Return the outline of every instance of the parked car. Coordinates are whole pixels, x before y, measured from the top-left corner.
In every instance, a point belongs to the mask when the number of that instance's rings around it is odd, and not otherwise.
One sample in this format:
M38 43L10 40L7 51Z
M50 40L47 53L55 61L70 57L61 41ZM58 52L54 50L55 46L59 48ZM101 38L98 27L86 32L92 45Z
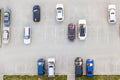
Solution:
M56 7L57 14L56 15L56 19L58 22L62 22L64 19L64 9L63 4L57 4Z
M83 59L81 57L77 57L75 60L75 76L78 77L82 76L83 74Z
M7 9L4 10L3 19L4 17L4 26L7 26L5 27L10 26L10 20L11 10L7 8Z
M40 6L39 5L35 5L33 8L33 21L35 22L39 22L40 20Z
M9 42L10 34L9 36L9 31L7 30L3 30L3 37L2 41L4 44L8 44Z
M55 58L48 58L48 77L55 77Z
M85 40L87 36L87 31L86 20L79 20L78 25L78 36L80 40Z
M37 63L38 69L38 75L44 75L45 73L45 60L43 58L39 58L41 59L38 59Z
M116 23L116 6L112 4L111 4L109 5L108 6L108 22L111 23Z
M31 28L29 27L25 27L24 30L24 44L30 44L31 42Z
M90 77L94 75L94 60L92 59L87 59L86 62L86 76Z
M68 25L68 38L70 41L74 41L74 40L76 36L76 31L75 24L71 23L69 24Z

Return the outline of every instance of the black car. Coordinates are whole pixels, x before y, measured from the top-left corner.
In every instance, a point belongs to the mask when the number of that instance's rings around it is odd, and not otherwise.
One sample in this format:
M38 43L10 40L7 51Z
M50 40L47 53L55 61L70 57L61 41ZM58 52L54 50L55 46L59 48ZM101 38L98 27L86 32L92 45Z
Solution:
M83 59L81 57L77 57L75 60L75 76L78 77L82 76L83 74Z
M68 25L68 38L70 41L74 41L76 34L75 36L76 33L76 29L75 31L76 27L75 29L75 24L71 23L69 24Z
M33 21L35 22L39 22L40 20L40 6L39 5L35 5L33 8Z

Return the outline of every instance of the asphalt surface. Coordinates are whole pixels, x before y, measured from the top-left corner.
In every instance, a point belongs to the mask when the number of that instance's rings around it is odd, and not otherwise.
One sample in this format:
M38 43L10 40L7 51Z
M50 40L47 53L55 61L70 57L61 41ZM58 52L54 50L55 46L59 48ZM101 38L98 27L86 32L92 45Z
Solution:
M0 3L0 8L10 8L12 12L11 23L11 39L9 44L5 45L3 44L1 49L0 50L0 75L9 74L37 74L37 67L36 63L39 58L43 58L47 59L49 57L55 57L56 59L56 74L65 74L69 75L68 80L74 80L74 59L79 56L83 58L85 63L86 58L91 58L95 60L95 74L120 74L120 41L119 22L120 16L119 18L120 8L120 0L66 0L15 0L1 0ZM67 38L67 25L72 22L73 23L78 24L78 19L86 19L87 21L88 33L87 40L85 41L80 41L76 36L76 40L74 42L70 42ZM110 3L116 5L117 9L117 24L113 25L108 24L107 19L107 7ZM56 14L55 9L55 7L57 3L61 3L64 5L65 11L65 18L64 22L60 23L57 22L55 18ZM23 30L25 26L31 26L32 28L32 43L29 45L24 45L23 40ZM38 23L34 23L32 17L32 9L35 4L36 4L40 5L41 9L41 21ZM84 75L85 73L85 67L84 69Z

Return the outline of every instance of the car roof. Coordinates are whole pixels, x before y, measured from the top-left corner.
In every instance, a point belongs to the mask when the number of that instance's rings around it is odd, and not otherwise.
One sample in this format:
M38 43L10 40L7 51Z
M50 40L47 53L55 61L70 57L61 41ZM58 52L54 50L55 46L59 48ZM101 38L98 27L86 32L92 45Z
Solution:
M5 39L6 37L7 39L8 33L8 31L5 30L3 34L5 35L3 35Z
M88 71L93 71L93 66L87 66Z
M42 75L43 71L43 65L39 65L38 68L39 66L38 70L39 68L39 73L41 73Z
M25 35L29 35L29 31L30 27L26 27L24 28L25 30Z

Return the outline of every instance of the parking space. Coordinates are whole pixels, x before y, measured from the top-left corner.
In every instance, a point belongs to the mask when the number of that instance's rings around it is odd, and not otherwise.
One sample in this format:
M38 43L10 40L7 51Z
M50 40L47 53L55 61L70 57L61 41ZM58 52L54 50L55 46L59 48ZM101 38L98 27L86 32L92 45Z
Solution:
M91 0L93 1L87 0L52 0L54 1L46 0L19 0L21 1L15 0L16 1L10 0L3 0L1 1L0 2L0 8L10 8L12 12L11 24L10 29L11 27L11 39L9 44L7 45L2 45L1 51L0 54L0 65L3 67L0 67L0 73L3 74L37 74L37 67L36 62L38 58L42 57L46 59L49 57L55 57L56 59L56 74L63 74L74 75L74 60L77 56L81 56L84 60L88 58L93 58L95 61L95 74L120 74L119 69L120 58L119 60L120 52L120 39L119 22L120 16L119 18L120 11L119 0ZM80 19L86 19L87 21L88 33L87 40L85 41L81 41L77 39L73 42L68 41L67 36L67 25L72 22L76 24L77 26L79 18ZM113 25L108 24L107 19L107 5L111 3L115 4L117 8L117 24ZM65 11L65 19L63 23L60 23L56 22L55 17L55 7L57 3L61 3L64 5ZM32 28L32 42L31 44L27 46L23 44L23 28L26 26L31 26ZM35 4L39 4L41 8L41 21L38 23L34 23L32 17L32 9ZM75 79L70 79L73 80Z

